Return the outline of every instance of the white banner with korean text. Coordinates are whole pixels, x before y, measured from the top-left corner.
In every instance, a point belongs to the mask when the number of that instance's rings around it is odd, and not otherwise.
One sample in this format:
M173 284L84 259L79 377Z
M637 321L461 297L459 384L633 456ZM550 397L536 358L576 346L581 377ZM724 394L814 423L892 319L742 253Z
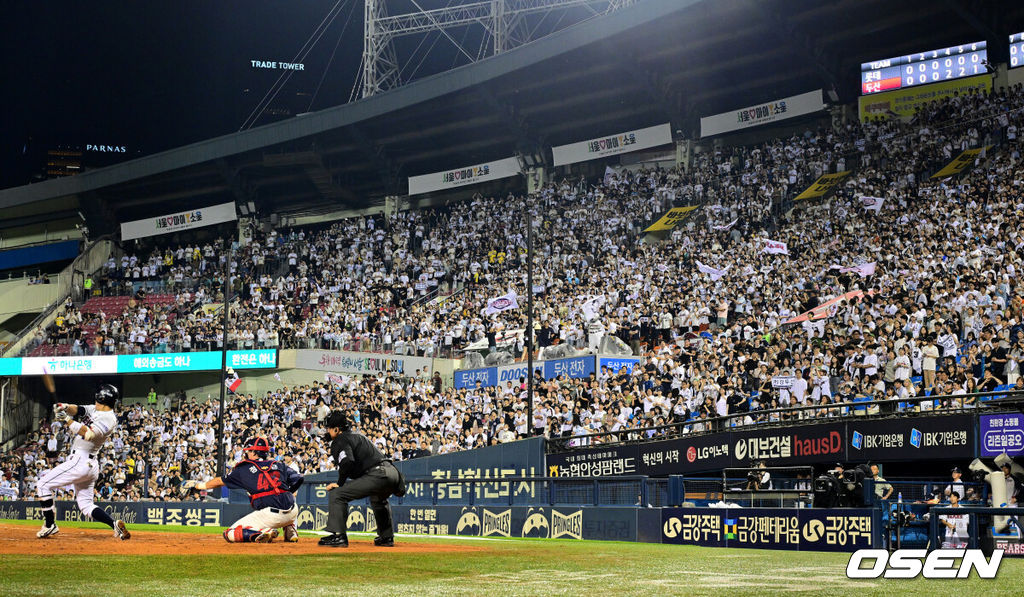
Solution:
M473 165L434 173L408 177L409 195L414 195L501 179L518 175L522 171L516 156Z
M660 125L624 132L559 146L552 147L553 161L555 166L575 163L666 145L672 143L671 126L669 122Z
M395 375L402 377L413 377L418 369L423 374L424 369L430 375L433 371L433 358L390 354L366 353L309 349L296 350L295 368L322 371L343 374Z
M825 108L821 89L814 91L761 103L748 107L701 118L701 137L706 137L748 128L821 111Z
M229 202L196 209L183 211L151 218L121 223L121 241L182 231L238 220L234 202Z

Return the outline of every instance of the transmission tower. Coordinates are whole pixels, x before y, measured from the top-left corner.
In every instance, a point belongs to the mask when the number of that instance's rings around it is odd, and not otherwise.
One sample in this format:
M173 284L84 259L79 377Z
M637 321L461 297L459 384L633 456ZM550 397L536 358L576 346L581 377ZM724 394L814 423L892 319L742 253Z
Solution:
M364 0L364 46L360 75L353 88L352 100L359 89L361 99L401 86L403 72L392 43L395 38L438 31L449 41L471 62L504 52L549 34L538 35L539 26L530 27L525 17L529 15L561 12L563 17L569 9L584 8L590 13L581 19L566 23L561 28L635 4L641 0L486 0L437 9L424 10L416 0L409 0L420 10L411 13L388 16L384 0ZM449 34L448 29L478 25L484 29L484 41L476 52L471 52Z

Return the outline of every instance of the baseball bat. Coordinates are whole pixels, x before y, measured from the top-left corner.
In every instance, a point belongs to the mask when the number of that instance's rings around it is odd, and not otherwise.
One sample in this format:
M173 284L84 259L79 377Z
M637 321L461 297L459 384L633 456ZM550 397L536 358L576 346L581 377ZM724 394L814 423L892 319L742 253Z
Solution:
M42 381L44 385L51 395L51 396L56 397L55 387L55 383L52 375L51 375L44 366Z

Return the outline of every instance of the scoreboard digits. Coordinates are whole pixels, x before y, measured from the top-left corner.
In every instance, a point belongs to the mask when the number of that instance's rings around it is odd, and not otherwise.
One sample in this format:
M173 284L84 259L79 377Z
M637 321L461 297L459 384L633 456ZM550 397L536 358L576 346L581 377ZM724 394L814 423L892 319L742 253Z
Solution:
M862 63L862 95L870 94L965 77L986 73L987 45L985 40L946 48L864 63ZM1018 49L1018 58L1024 64L1024 49Z
M1017 33L1010 36L1010 47L1009 68L1012 68L1024 66L1024 33Z

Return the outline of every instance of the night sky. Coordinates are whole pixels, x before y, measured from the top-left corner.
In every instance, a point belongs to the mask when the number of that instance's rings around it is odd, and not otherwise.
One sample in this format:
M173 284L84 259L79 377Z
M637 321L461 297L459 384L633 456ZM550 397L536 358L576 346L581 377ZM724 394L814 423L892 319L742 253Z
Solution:
M4 62L0 69L3 84L4 124L0 128L0 189L28 182L41 168L47 148L93 144L125 146L130 158L237 131L283 70L253 69L250 60L292 61L323 19L330 13L337 0L197 0L132 2L45 0L8 5L1 23ZM293 73L273 106L279 113L263 115L259 124L348 102L362 52L363 0L340 0L337 17L302 62L305 70ZM459 62L452 45L441 39L416 77L447 69ZM423 38L401 39L400 54L409 55ZM473 44L473 31L452 34ZM420 1L427 8L446 5L442 0ZM403 2L391 1L392 13L404 12ZM428 38L421 52L435 39Z

